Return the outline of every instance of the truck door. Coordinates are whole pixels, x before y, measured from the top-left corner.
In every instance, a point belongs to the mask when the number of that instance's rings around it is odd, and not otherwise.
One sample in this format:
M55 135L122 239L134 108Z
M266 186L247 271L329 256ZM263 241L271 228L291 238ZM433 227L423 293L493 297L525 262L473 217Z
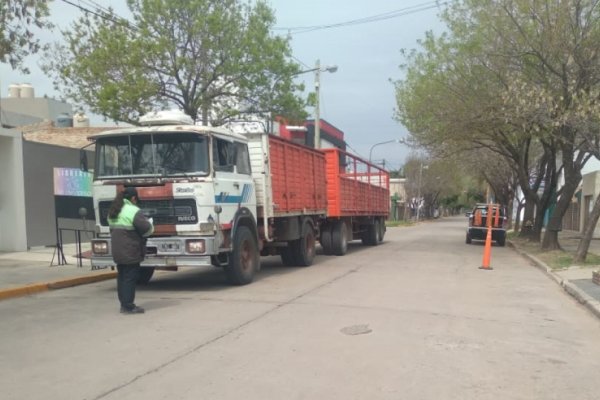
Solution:
M213 164L215 172L214 188L215 198L215 204L222 206L222 212L220 216L220 224L227 225L232 223L235 214L240 207L248 207L256 218L256 196L252 179L248 151L246 143L230 141L219 137L213 137Z

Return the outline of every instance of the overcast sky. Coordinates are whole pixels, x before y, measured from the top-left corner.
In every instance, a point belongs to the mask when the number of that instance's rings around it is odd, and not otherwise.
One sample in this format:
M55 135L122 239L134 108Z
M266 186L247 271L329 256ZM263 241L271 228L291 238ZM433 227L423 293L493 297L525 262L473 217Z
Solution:
M319 29L303 33L292 33L291 43L295 59L307 69L314 68L316 60L320 60L322 66L338 65L337 73L321 73L321 117L343 131L351 150L367 159L374 144L407 136L407 130L393 119L395 106L394 89L390 79L395 80L402 78L402 73L398 66L404 62L399 50L417 48L417 40L423 38L427 29L439 33L444 28L438 17L440 10L433 1L421 0L305 0L301 1L285 0L268 0L276 14L278 28L312 27L342 23L393 12L390 18L368 23L349 23L344 26ZM25 61L33 73L26 75L13 71L7 66L0 63L0 89L3 97L7 97L9 83L32 83L38 96L61 96L53 89L50 81L37 66L38 57L30 57ZM379 162L385 158L387 168L396 169L402 165L410 151L402 144L393 143L373 147L372 158ZM78 16L82 12L60 0L54 0L51 7L52 21L63 27ZM111 6L122 16L127 16L127 9L122 0L95 0L103 6ZM314 90L314 73L298 76L298 81L303 81L308 90ZM48 40L59 40L61 35L57 32L47 36ZM102 124L101 118L92 118L92 124ZM274 32L283 35L289 33L284 28ZM412 12L417 8L423 11ZM79 0L69 0L75 3Z

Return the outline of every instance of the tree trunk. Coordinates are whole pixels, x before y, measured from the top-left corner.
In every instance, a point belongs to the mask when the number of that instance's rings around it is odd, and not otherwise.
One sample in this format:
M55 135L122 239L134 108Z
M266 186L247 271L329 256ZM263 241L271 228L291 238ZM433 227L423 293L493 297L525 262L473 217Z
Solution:
M517 212L514 221L514 231L518 233L521 226L521 210L522 212L524 206L524 202L520 200L518 200L517 207Z
M548 222L548 223L542 244L542 250L550 250L561 249L558 239L558 231L561 230L563 217L568 209L572 199L578 187L581 180L581 167L577 165L573 160L569 166L565 165L564 172L565 183L561 189L561 193L556 203L556 205Z
M535 208L536 200L535 194L531 195L526 195L526 199L524 209L523 223L521 229L519 233L519 237L528 239L532 239L533 237L535 214Z
M597 196L592 210L585 224L583 232L583 236L579 243L576 254L573 261L576 262L585 262L589 248L590 243L593 237L594 231L597 225L598 220L600 217L600 196Z

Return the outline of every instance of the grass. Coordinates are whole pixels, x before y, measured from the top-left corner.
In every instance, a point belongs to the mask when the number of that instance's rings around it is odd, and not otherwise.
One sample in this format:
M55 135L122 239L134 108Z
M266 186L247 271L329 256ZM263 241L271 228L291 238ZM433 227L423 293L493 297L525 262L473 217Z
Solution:
M566 269L574 266L588 268L594 268L600 266L600 256L592 253L587 253L586 262L574 264L573 261L575 255L575 251L554 250L542 250L540 242L532 242L526 239L519 238L515 232L508 232L508 239L517 247L541 260L552 269L555 270Z
M386 227L405 227L414 225L414 222L408 221L394 221L386 220L385 223Z

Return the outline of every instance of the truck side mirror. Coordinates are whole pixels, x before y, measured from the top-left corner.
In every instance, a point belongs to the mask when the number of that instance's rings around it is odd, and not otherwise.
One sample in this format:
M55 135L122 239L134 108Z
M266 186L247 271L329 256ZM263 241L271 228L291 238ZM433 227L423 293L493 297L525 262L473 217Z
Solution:
M80 169L83 171L87 172L88 170L88 163L87 154L85 150L84 149L80 149Z

